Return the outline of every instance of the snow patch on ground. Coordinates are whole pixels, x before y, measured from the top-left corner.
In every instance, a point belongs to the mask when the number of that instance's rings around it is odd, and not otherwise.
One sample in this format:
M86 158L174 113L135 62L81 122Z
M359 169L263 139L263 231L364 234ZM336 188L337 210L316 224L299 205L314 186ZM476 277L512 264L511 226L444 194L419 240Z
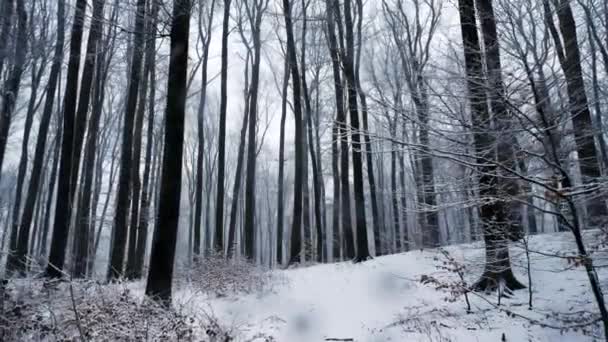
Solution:
M175 291L175 303L195 312L212 312L225 327L236 327L238 341L252 340L266 341L262 338L254 339L261 333L278 341L323 341L328 338L349 339L361 341L502 341L503 333L507 341L594 341L594 337L579 331L565 331L540 325L557 326L572 325L566 320L594 319L596 311L584 269L568 264L567 259L544 255L549 254L574 252L574 246L568 233L535 236L530 239L533 301L532 311L528 307L528 289L518 290L511 299L503 299L500 308L496 308L497 294L469 294L473 312L467 314L464 298L458 298L455 302L446 301L451 295L419 281L423 274L445 279L457 279L456 275L436 268L444 259L437 250L416 250L401 254L379 257L357 265L347 262L314 266L304 268L272 271L287 279L284 283L264 292L218 298L209 298L200 294L191 286L184 286ZM473 283L482 271L484 257L483 244L478 243L446 247L450 255L468 267L467 283ZM511 249L514 270L519 280L528 285L525 253L521 244L514 244ZM597 337L603 333L595 325L590 332ZM606 256L601 252L596 255L596 262ZM604 279L605 272L600 272L600 280ZM595 238L588 235L590 242Z

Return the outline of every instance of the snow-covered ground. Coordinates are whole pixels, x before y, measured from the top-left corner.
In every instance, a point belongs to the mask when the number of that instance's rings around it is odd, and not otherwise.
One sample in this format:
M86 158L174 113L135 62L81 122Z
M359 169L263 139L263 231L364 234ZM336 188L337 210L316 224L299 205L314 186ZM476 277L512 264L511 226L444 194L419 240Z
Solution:
M174 296L175 304L196 312L203 311L215 315L221 324L236 331L238 341L246 341L262 334L272 336L274 341L321 341L333 339L359 341L495 341L506 341L593 341L594 337L577 329L557 329L596 317L596 310L584 270L569 263L566 258L553 257L544 254L568 254L574 251L571 235L566 233L534 236L530 239L533 309L528 308L529 289L518 290L512 298L506 299L497 307L497 294L469 294L473 312L467 314L465 300L461 295L454 302L448 292L420 282L422 274L448 280L456 280L458 276L438 268L446 258L436 250L417 250L395 255L379 257L361 264L346 262L294 269L273 271L280 281L269 289L260 293L211 298L202 295L190 286L180 286ZM468 267L466 281L470 284L480 275L483 264L483 244L449 246L446 250L456 259ZM528 285L527 264L524 249L515 245L511 250L514 269L519 280ZM603 334L596 325L590 331L597 338ZM602 252L596 255L596 262L602 262ZM596 240L592 233L587 235L590 242ZM604 280L605 273L600 272L600 279ZM261 337L257 341L269 341Z
M530 248L533 308L529 308L529 288L517 291L512 298L503 298L499 307L497 294L468 293L472 311L467 312L464 296L450 293L450 288L436 289L437 283L422 283L421 278L438 279L442 285L459 281L458 275L446 269L446 254L438 250L419 250L381 257L359 264L346 262L264 272L242 263L226 265L223 258L207 260L195 270L180 270L174 288L174 311L144 304L144 281L109 285L91 281L45 285L41 279L20 279L11 281L9 293L22 304L5 303L4 311L12 320L8 332L0 328L0 335L14 337L7 340L48 341L80 339L95 341L167 341L180 340L211 342L229 341L216 336L227 331L234 341L279 342L350 341L363 342L396 341L479 342L524 341L603 341L603 333L598 324L585 324L598 318L585 271L568 257L574 254L573 240L569 232L530 237ZM483 243L450 246L445 249L458 265L465 265L465 280L468 286L480 276L484 261ZM587 232L586 240L595 252L594 257L602 284L607 279L608 253L602 249L599 232ZM522 242L511 247L513 268L518 279L528 286L527 258ZM230 287L241 291L232 294Z

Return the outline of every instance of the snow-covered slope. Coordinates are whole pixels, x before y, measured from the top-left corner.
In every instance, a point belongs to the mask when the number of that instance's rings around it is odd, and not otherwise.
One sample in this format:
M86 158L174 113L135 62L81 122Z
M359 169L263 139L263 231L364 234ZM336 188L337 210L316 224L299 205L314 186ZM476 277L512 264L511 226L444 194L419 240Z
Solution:
M497 294L482 295L474 293L469 294L473 312L467 314L463 296L452 301L449 293L420 282L422 274L454 281L458 276L437 268L445 258L436 250L417 251L381 257L359 264L345 262L275 272L283 281L266 292L211 299L201 295L188 286L181 286L175 295L175 302L191 310L213 313L225 327L238 331L238 341L249 341L255 336L272 336L276 341L322 341L331 339L361 341L498 341L511 341L594 341L593 337L579 329L565 331L556 328L577 324L569 320L578 321L595 317L596 310L584 270L568 263L567 259L545 255L575 251L570 234L541 235L530 238L533 309L528 308L529 289L517 290L513 298L502 300L502 304L497 308ZM448 253L467 267L467 282L472 284L483 268L483 244L448 246ZM520 281L528 285L525 250L521 246L512 246L511 251L515 272ZM590 331L597 337L603 333L595 326ZM255 341L266 341L261 337ZM590 242L594 237L588 234Z

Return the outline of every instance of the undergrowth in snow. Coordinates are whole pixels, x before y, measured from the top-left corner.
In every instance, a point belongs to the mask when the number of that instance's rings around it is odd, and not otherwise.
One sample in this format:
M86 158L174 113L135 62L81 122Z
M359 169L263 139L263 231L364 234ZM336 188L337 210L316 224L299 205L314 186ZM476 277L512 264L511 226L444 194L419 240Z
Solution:
M511 244L511 257L516 277L529 287L499 301L496 293L477 293L464 290L478 278L483 268L484 252L482 243L452 246L434 250L416 250L400 254L380 257L357 265L347 262L284 270L265 270L241 263L228 263L218 260L202 261L190 270L180 272L175 284L173 310L167 310L143 299L144 282L105 284L88 281L47 284L35 279L11 280L6 286L2 310L2 341L49 341L72 340L97 341L288 341L430 341L531 341L594 341L604 338L598 322L599 318L583 268L576 261L570 235L561 233L531 237L528 242L532 285L528 281L526 252L522 243ZM589 232L586 237L590 244L596 243L594 255L601 281L605 279L606 253L597 241L596 232Z

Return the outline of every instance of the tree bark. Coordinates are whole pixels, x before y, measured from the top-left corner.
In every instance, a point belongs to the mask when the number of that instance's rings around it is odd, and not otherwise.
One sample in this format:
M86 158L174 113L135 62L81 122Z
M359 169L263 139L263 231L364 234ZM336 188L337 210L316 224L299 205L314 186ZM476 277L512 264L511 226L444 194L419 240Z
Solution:
M247 159L247 165L245 197L245 225L244 229L245 241L245 257L253 261L254 255L255 211L256 184L255 186L257 143L256 144L257 123L258 91L259 87L261 50L261 28L262 16L266 8L268 0L258 0L253 2L250 6L254 6L255 18L250 18L253 42L254 55L252 69L252 78L250 86L249 107L248 125L249 127Z
M284 163L285 159L284 155L285 143L285 127L287 112L287 101L290 72L289 65L287 57L285 57L283 81L282 87L280 131L279 144L279 158L277 206L277 261L279 265L283 264L283 253L284 211Z
M80 67L81 47L83 32L83 25L86 8L86 0L77 0L72 28L66 85L63 101L63 134L61 146L61 154L54 222L49 260L46 270L46 276L52 278L58 278L62 276L68 237L72 206L69 200L72 163L75 111L76 113L76 100L78 92L78 76Z
M496 188L501 186L501 180L497 175L496 165L497 157L494 151L496 140L490 130L489 113L484 86L486 81L483 75L482 58L475 16L474 0L459 0L459 6L460 22L463 40L468 92L474 131L474 140L477 162L481 165L478 170L480 174L479 180L481 204L480 216L482 220L486 254L486 260L484 272L481 278L472 288L485 291L496 290L503 284L508 290L516 290L525 287L514 277L511 267L508 246L507 228L509 224L509 208L502 201L497 200L498 192Z
M601 175L597 153L594 140L594 131L582 74L581 60L575 21L569 0L559 0L557 10L557 14L559 21L559 28L564 44L563 57L560 61L566 78L566 83L572 123L574 128L574 134L580 171L583 179L583 183L587 186L594 187L597 180ZM589 198L586 202L588 222L593 227L603 221L608 213L603 199ZM557 50L560 46L558 45L559 37L554 36Z
M125 120L122 133L122 142L120 164L115 213L112 232L112 241L110 255L110 263L108 269L107 276L108 280L115 280L123 276L123 265L129 227L127 223L127 217L130 202L132 182L131 176L133 164L133 129L136 112L138 94L141 77L141 68L144 50L144 18L146 10L145 0L138 0L135 27L134 45L132 58L130 66L130 76L129 87L127 95L125 113ZM136 227L130 227L131 231Z
M160 200L150 259L150 269L146 289L146 295L168 307L171 305L171 286L179 220L184 132L185 108L187 87L189 25L191 5L189 0L174 0L171 33L171 41L169 75L167 90L167 101L165 113L165 152L163 156L163 163Z
M304 153L303 147L305 143L302 122L303 118L301 100L300 76L297 60L292 18L291 5L289 0L283 0L283 11L287 36L287 58L289 62L291 73L293 96L293 101L295 121L295 161L294 184L293 219L292 225L289 264L296 263L300 254L301 246L300 236L302 225L302 205L303 177L303 172L302 168Z
M144 165L144 169L139 221L137 229L136 262L134 273L134 278L138 278L142 277L148 232L150 205L153 192L150 180L150 175L152 167L151 162L153 149L155 118L156 82L156 31L160 6L158 0L151 0L152 4L148 34L149 40L146 47L146 63L149 63L150 67L149 77L150 93L148 97L148 111L147 132L146 151Z
M211 1L205 37L200 37L204 40L203 47L201 77L201 91L198 112L197 111L198 145L196 172L196 176L194 234L194 245L193 252L195 258L199 258L201 253L200 249L201 239L201 221L203 197L203 176L204 158L205 134L204 130L206 98L207 94L208 72L208 62L215 5L215 0ZM202 9L199 14L199 34L202 34L203 30L201 17L203 16ZM198 4L202 8L202 1Z
M350 205L349 163L348 142L348 129L344 103L344 91L342 85L342 81L339 52L336 34L335 35L336 25L335 17L339 15L335 12L335 7L331 0L326 0L326 11L328 30L327 34L332 65L337 114L336 119L338 127L338 134L340 138L340 187L341 193L340 202L341 206L340 210L341 214L343 240L345 244L344 257L348 259L354 258L355 256Z
M218 165L217 188L216 209L215 222L216 220L214 250L220 254L224 254L224 245L223 241L224 227L223 222L224 218L225 166L226 115L227 109L227 84L228 62L228 40L230 31L229 27L230 13L230 8L231 0L224 0L224 6L222 32L221 70L221 83L220 106L219 131L218 142ZM230 249L232 246L228 246Z

